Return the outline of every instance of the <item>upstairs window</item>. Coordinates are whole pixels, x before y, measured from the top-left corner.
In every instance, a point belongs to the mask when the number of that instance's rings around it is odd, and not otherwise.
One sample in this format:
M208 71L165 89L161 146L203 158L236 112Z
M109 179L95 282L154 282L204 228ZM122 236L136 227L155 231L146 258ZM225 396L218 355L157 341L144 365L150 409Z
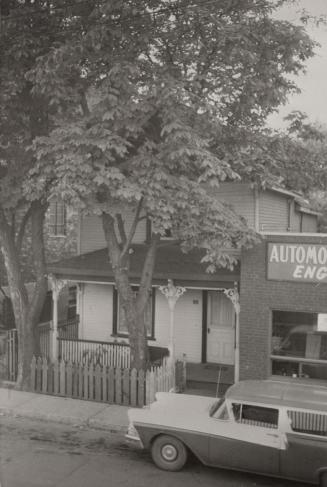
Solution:
M50 235L54 237L62 237L66 236L66 207L63 201L53 199L50 203L49 210L49 223Z

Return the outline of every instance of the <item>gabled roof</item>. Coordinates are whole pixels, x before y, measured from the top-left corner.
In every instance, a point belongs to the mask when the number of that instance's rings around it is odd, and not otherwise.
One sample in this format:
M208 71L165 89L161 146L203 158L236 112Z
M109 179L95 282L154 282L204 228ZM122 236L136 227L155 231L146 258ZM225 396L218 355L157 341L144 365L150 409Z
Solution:
M200 287L206 289L224 287L230 287L231 283L239 280L239 268L235 268L232 272L226 269L219 269L213 274L206 272L206 264L201 264L201 259L205 252L197 249L186 254L181 251L180 247L176 244L158 247L154 273L153 284L156 285L166 284L168 279L173 279L175 283L181 285L189 287ZM87 281L100 282L114 282L114 278L112 268L109 261L107 249L101 249L71 258L48 264L47 268L49 273L53 274L58 278L83 282ZM137 284L139 281L146 252L146 244L136 244L132 246L132 252L130 256L130 279L133 284Z
M299 193L282 188L274 186L271 186L266 189L288 196L293 199L297 206L297 210L303 213L305 213L317 216L321 215L321 213L320 212L315 210L310 207L310 203L304 196Z

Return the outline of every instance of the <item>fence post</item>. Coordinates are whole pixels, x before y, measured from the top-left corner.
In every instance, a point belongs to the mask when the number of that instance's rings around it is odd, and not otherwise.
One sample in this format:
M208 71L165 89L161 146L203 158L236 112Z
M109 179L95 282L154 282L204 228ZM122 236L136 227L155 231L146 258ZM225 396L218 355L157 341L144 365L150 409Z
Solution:
M182 392L185 390L186 386L186 364L184 360L177 360L175 366L175 388L176 392Z
M35 391L36 387L36 367L36 360L35 356L33 356L31 364L31 390L34 391Z

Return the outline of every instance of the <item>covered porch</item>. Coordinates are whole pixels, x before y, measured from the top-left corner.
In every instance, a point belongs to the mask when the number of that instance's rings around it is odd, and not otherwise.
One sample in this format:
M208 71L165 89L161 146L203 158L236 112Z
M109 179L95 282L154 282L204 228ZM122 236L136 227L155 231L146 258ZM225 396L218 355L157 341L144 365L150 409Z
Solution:
M160 360L163 350L173 352L176 358L187 362L187 378L189 391L201 390L216 395L219 380L219 394L234 381L238 374L238 313L239 309L238 294L239 268L232 271L217 269L216 273L210 274L206 273L206 265L201 263L203 253L199 251L183 254L177 244L160 248L153 277L152 298L152 330L148 342L151 356L154 352ZM107 252L103 249L52 264L48 268L51 278L53 294L53 326L50 349L52 356L62 355L63 344L72 356L74 350L92 346L92 356L96 356L101 348L107 356L108 347L123 350L122 354L128 355L128 334L119 333L117 322L117 298L112 270L107 257ZM59 329L56 325L56 308L62 287L76 284L77 294L77 311L80 316L79 328L73 341L64 344L59 338ZM130 272L133 285L137 286L145 253L145 246L139 244L132 247ZM230 350L228 359L224 362L222 354L217 355L213 344L220 341L217 331L225 333L229 337L225 348ZM217 330L215 321L212 317L223 301L231 304L220 315L222 322L227 316L231 327ZM169 281L173 285L176 299L172 308L168 285ZM220 297L217 302L215 295Z

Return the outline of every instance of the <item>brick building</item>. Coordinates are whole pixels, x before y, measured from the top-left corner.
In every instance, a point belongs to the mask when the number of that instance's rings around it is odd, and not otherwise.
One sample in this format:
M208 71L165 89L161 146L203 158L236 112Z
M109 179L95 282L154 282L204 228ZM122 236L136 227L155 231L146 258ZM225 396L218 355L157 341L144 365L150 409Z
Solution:
M327 236L316 234L282 234L266 235L261 244L243 254L241 263L240 284L240 377L244 379L253 378L265 378L271 375L283 375L327 380L327 328L325 321L327 314Z

